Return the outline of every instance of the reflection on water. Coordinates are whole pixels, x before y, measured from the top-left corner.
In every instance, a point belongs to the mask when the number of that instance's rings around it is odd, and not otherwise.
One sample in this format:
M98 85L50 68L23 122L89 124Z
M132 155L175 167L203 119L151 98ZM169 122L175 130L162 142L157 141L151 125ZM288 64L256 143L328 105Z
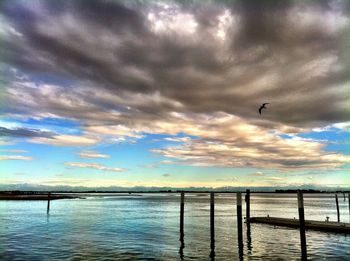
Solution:
M184 260L184 251L185 245L184 241L184 237L183 233L180 237L180 242L179 255L181 260Z
M215 241L213 245L210 239L210 201L208 195L186 195L184 229L179 245L179 209L180 199L179 195L148 195L134 195L114 196L109 195L89 197L82 199L52 201L49 214L47 214L47 201L0 201L0 260L214 260L255 260L300 260L300 239L298 230L258 224L243 224L244 247L238 248L235 195L215 195ZM350 238L344 235L311 231L306 232L309 259L316 260L341 259L339 260L350 260ZM269 194L251 194L251 216L259 216L298 217L296 195L283 195L279 197ZM305 219L325 220L328 215L333 222L337 219L334 195L305 195ZM349 223L348 201L339 200L341 220ZM211 250L215 251L215 255L210 255Z
M210 249L210 253L209 256L211 260L215 260L215 239L211 237Z
M250 222L247 222L246 225L246 236L247 252L249 256L252 252L252 246L251 231L251 226Z

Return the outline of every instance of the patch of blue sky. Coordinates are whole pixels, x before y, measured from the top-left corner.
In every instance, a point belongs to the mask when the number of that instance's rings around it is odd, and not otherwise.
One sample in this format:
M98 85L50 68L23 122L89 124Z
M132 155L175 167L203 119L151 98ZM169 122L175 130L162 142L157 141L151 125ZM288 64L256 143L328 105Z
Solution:
M350 154L350 132L345 130L335 129L337 128L332 128L325 131L319 132L313 132L300 134L298 135L299 137L311 139L322 142L325 142L326 146L325 145L324 150L329 151L333 151L338 152L344 154Z
M335 128L333 128L320 132L316 132L302 133L297 136L304 138L309 138L317 140L319 140L336 141L341 141L350 140L350 131L347 131Z
M295 135L281 134L280 137L284 139L291 139L295 137L298 137L312 140L316 142L320 142L326 144L323 150L330 151L334 151L346 154L350 154L350 130L344 130L336 128L330 128L323 131L314 131L306 133L302 133Z
M72 147L63 147L53 146L45 144L38 144L26 142L17 142L15 148L16 149L21 150L25 150L25 153L18 153L25 156L31 157L34 159L27 161L4 161L1 163L4 170L11 170L12 173L26 173L32 177L33 179L38 178L44 178L63 171L65 167L64 162L70 160L75 153L77 149ZM30 173L27 171L30 170ZM14 147L10 148L14 149Z
M0 126L4 127L13 128L21 128L36 129L45 130L53 132L60 134L75 134L77 135L82 133L79 123L75 121L64 119L54 118L32 119L34 118L24 119L17 119L5 118L0 120Z
M182 144L182 142L176 142L165 140L165 138L174 137L180 138L183 137L190 137L184 134L175 135L153 134L148 134L140 139L135 140L135 142L129 142L109 143L99 144L85 149L89 150L93 150L100 151L111 156L110 158L100 160L109 165L115 165L119 167L136 170L147 169L147 166L153 166L157 165L163 170L158 170L163 172L168 169L172 169L171 164L161 164L159 163L165 160L171 160L175 162L178 160L176 159L171 159L163 156L156 153L152 152L153 149L160 149L165 148L170 146L174 146ZM194 140L197 137L191 136Z
M94 150L102 152L111 156L112 157L105 159L99 161L103 162L109 165L113 165L124 168L132 169L140 165L145 165L155 163L153 162L162 160L162 158L150 152L150 150L154 148L154 144L149 142L145 137L136 141L136 143L125 142L113 143L107 143L94 146L83 149L90 150ZM96 158L94 161L98 161Z

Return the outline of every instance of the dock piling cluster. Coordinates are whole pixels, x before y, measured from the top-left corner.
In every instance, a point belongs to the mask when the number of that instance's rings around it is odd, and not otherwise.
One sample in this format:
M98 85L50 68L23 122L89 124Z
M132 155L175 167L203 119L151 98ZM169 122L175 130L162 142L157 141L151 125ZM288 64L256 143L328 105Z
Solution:
M297 197L299 220L284 218L273 218L268 216L266 217L250 217L250 191L248 188L245 193L246 213L247 237L247 249L251 248L251 242L250 223L263 223L294 227L299 228L300 234L301 260L307 260L307 249L306 230L304 208L304 203L303 192L299 190L297 192ZM243 260L243 233L242 210L242 192L236 192L236 207L238 248L240 260ZM212 260L215 258L215 192L210 192L210 256ZM180 210L180 242L181 240L180 252L181 258L183 258L184 238L184 203L185 193L181 191ZM342 225L335 222L308 221L308 227L316 229L319 227L323 230L328 230L337 231L338 228L332 223L338 224L337 226ZM337 209L338 222L340 222L339 203L337 194L335 194ZM349 201L349 215L350 213L350 200ZM350 199L350 192L348 195Z

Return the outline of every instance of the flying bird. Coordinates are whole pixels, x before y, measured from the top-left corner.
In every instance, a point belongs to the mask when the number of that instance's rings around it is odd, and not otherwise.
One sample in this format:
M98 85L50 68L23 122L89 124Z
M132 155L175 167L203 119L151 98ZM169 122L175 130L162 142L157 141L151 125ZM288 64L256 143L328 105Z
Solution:
M259 111L260 116L261 115L262 109L266 108L264 109L268 108L265 106L270 103L264 103L260 106Z

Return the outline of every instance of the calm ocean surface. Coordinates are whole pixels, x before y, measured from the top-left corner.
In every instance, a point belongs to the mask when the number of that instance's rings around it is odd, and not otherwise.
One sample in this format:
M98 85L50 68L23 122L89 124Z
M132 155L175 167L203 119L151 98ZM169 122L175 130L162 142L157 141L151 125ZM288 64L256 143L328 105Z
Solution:
M0 201L0 260L172 260L181 260L179 253L179 202L180 198L178 194L168 194L96 195L84 195L87 199L60 200L52 201L50 215L46 214L46 201ZM247 241L246 227L244 223L244 260L300 260L299 230L257 224L251 224L251 242ZM205 194L186 194L185 205L185 247L183 251L183 260L210 260L209 196ZM239 260L237 244L235 194L216 194L215 204L215 260ZM307 231L308 256L310 260L350 260L350 236L313 231ZM298 216L296 195L251 194L251 216L272 216L293 218ZM328 215L331 221L336 221L336 209L334 195L320 194L304 195L305 219L324 220ZM348 200L343 201L343 197L339 194L341 222L349 222Z

